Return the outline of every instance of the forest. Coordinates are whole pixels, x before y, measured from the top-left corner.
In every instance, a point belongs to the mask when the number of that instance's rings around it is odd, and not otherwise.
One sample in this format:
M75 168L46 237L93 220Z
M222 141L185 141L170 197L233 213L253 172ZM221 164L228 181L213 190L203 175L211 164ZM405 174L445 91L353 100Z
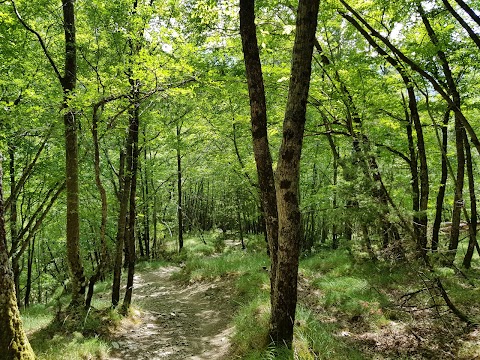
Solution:
M480 1L476 0L281 0L110 0L0 0L0 360L109 359L302 359L480 359L480 247L477 241L480 139L480 64Z

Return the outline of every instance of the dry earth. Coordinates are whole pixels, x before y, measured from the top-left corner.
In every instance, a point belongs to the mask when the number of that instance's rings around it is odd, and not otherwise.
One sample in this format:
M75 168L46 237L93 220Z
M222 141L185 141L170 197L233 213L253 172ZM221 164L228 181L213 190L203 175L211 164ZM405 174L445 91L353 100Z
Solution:
M233 307L229 298L229 291L227 286L220 281L206 284L194 284L186 286L170 279L171 275L180 269L173 267L164 267L151 272L137 274L134 283L134 307L138 309L134 313L133 318L124 321L119 329L115 330L115 336L112 340L112 350L109 360L146 359L152 360L161 359L177 360L184 359L200 360L209 359L227 359L230 345L229 337L233 330L230 324L233 313Z

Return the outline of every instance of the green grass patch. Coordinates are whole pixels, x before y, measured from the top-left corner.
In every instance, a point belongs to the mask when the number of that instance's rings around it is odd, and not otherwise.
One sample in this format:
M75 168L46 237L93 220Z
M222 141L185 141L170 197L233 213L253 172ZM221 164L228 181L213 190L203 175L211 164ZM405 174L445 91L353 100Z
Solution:
M361 353L345 342L338 336L334 335L338 330L335 324L320 323L308 309L298 305L296 313L296 322L293 345L294 358L304 360L340 360L347 359L356 360L365 359Z
M270 309L270 301L267 293L254 299L244 303L239 309L234 319L235 328L235 332L232 338L235 355L239 356L243 359L253 359L257 356L262 355L270 342L268 336ZM263 357L257 357L258 360Z
M226 276L239 276L248 272L261 272L268 273L263 269L268 267L268 259L265 255L256 253L246 253L239 251L235 252L229 252L220 256L210 257L193 257L187 260L181 272L175 275L176 278L186 281L204 281Z
M107 357L109 349L109 344L99 336L100 332L108 325L119 319L118 315L115 316L114 311L107 309L102 311L82 312L82 316L77 318L66 316L62 318L56 314L55 307L42 305L38 304L30 307L22 312L22 320L30 342L38 360L50 360L67 359L72 360L99 359L103 359Z
M37 360L57 360L61 359L78 360L83 360L88 359L92 360L97 359L99 360L107 357L110 346L99 338L90 338L84 337L80 332L76 332L70 335L57 334L52 337L45 338L44 336L32 337L30 341L36 355Z
M54 314L55 312L53 308L48 308L44 305L40 304L35 304L26 309L21 311L21 315L24 328L27 334L37 331L47 326L54 318Z
M372 325L381 325L385 323L384 310L390 307L392 299L387 295L391 291L408 292L412 281L416 276L414 266L392 266L391 264L366 260L356 260L346 251L326 251L301 261L300 265L301 273L311 280L311 285L319 290L322 295L318 300L319 304L331 311L352 318L361 316Z
M155 270L165 266L171 265L169 264L171 263L163 259L159 260L147 260L141 261L136 264L136 271L141 272L147 272ZM106 292L110 291L111 283L106 283L109 287L105 289ZM99 287L98 291L102 291Z

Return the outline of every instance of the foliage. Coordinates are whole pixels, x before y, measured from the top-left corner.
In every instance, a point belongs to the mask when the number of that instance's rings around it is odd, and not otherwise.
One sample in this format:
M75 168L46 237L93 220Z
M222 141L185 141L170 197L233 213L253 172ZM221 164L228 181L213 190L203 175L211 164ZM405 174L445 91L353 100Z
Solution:
M233 280L240 305L238 326L245 329L245 338L236 340L241 353L250 358L272 358L278 349L266 349L265 328L257 339L247 324L266 324L268 281L268 264L251 138L249 104L237 17L237 1L187 1L139 2L135 12L132 1L76 1L78 86L67 102L77 111L80 164L80 253L88 278L99 268L101 201L95 182L92 129L95 104L97 108L101 180L106 191L108 206L106 230L107 253L114 254L119 202L119 171L131 104L129 74L141 83L139 159L136 238L139 258L155 261L141 262L138 269L145 271L173 262L184 267L178 278L185 281ZM346 319L360 318L374 327L393 319L409 317L395 309L387 292L398 295L417 291L422 281L430 283L432 273L443 281L453 301L474 318L479 316L468 304L477 300L479 256L475 252L470 270L462 268L469 241L467 233L461 233L459 247L451 250L450 234L441 232L438 251L426 254L435 271L430 274L419 261L414 231L416 214L413 163L419 156L419 135L414 127L410 145L408 131L412 124L407 89L414 89L428 167L427 248L432 248L432 225L437 213L443 222L452 220L458 159L454 116L442 126L446 111L451 107L425 73L450 95L445 64L437 51L445 53L460 97L460 110L476 133L480 127L478 73L480 51L471 36L446 7L444 1L421 2L439 42L433 42L419 13L419 1L335 1L321 2L301 165L300 191L304 240L300 274L310 281L309 286L321 294L314 304ZM20 266L18 299L31 305L23 314L28 330L44 326L50 319L43 311L59 310L70 288L65 245L66 200L63 191L54 199L65 178L62 90L39 39L24 27L13 11L13 1L0 2L0 73L0 150L4 159L5 198L12 196L17 210L16 221L11 207L7 208L8 246ZM268 107L268 132L273 159L277 159L287 92L295 24L294 3L263 0L254 2ZM20 17L39 34L59 72L63 73L64 49L61 2L15 0ZM299 311L296 346L304 358L323 356L317 339L333 344L332 358L344 353L333 334L338 330L320 320L305 305ZM471 144L473 184L465 176L462 222L475 215L470 190L478 191L478 151L469 133L465 142ZM178 219L177 150L181 153L185 242L183 252L177 253ZM72 359L80 344L90 344L92 353L106 351L102 342L59 334L53 344L71 344ZM355 13L376 31L376 46L349 20ZM441 185L442 171L441 129L446 129L446 158L451 167L445 186ZM108 307L108 283L99 283L92 304L97 308ZM431 306L438 295L422 291L412 298ZM467 12L450 2L467 24L475 25ZM240 253L230 245L242 236L247 250ZM38 340L38 357L52 353ZM441 187L446 191L442 206L435 206ZM107 280L112 261L108 258L105 271ZM139 46L134 55L129 49L133 42ZM455 253L455 261L448 264L447 255ZM389 56L398 62L400 69L391 64ZM382 185L389 199L379 195ZM478 2L471 2L474 12L478 12ZM395 53L381 37L399 50ZM416 71L407 60L419 67Z

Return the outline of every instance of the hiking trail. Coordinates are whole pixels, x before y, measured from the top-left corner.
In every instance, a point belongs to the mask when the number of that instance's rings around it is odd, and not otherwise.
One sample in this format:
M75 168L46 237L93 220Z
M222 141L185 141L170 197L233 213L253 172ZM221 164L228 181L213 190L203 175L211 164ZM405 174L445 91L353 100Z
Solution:
M156 269L149 272L141 272L136 274L134 280L133 304L134 314L122 321L121 325L115 332L111 339L112 349L108 360L125 360L129 359L142 360L155 360L160 359L179 360L183 359L202 360L227 359L230 346L229 336L234 332L230 324L234 311L234 307L229 298L230 293L228 285L223 281L219 280L206 283L197 283L186 285L171 279L171 275L181 269L177 267L170 266Z

